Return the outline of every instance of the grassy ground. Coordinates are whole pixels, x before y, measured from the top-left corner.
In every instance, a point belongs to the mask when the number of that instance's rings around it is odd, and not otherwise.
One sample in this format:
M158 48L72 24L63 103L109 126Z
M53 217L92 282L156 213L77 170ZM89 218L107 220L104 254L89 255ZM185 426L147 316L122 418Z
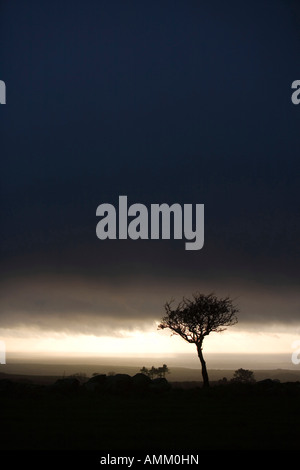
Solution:
M8 450L20 449L71 450L125 450L130 451L157 450L174 451L179 450L228 449L297 450L300 446L300 393L278 394L254 393L250 391L232 391L218 387L208 391L198 390L176 390L160 395L118 397L105 395L101 396L90 395L23 397L6 397L1 399L1 413L0 448Z

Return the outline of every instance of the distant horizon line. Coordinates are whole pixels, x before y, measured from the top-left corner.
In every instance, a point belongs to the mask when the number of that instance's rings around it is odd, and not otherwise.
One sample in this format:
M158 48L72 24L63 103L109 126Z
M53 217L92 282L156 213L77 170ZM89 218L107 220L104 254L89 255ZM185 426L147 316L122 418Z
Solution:
M189 356L194 357L195 353L191 352L185 353L167 353L163 352L159 353L150 353L138 354L134 353L122 354L106 354L100 353L82 352L80 353L72 351L50 351L52 352L42 351L27 352L21 351L6 351L7 356L11 355L30 356L42 355L53 356L64 356L81 357L85 356L88 357L123 358L135 358L137 359L143 357L176 357ZM291 355L291 351L269 352L247 352L243 351L229 352L205 352L205 356L215 355L222 356L234 356L239 355L258 356L266 356L287 355L285 354Z

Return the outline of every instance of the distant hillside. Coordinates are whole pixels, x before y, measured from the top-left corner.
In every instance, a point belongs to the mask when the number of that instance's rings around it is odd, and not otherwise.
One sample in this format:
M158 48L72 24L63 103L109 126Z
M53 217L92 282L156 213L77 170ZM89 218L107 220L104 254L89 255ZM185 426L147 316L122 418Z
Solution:
M15 380L29 381L41 384L47 384L55 382L59 378L78 373L86 374L87 377L91 377L93 373L106 374L113 373L120 373L127 374L132 376L139 372L140 368L131 366L99 365L97 367L89 365L88 366L72 364L65 365L49 364L42 365L40 364L17 364L8 368L7 372L0 372L0 378L8 378ZM257 381L268 378L280 380L282 382L287 382L300 381L300 370L277 369L265 370L254 370L254 376ZM170 367L171 373L166 376L169 382L202 382L200 366L198 369L193 369L181 367ZM235 369L209 369L209 377L211 382L215 382L225 377L229 380L232 378Z

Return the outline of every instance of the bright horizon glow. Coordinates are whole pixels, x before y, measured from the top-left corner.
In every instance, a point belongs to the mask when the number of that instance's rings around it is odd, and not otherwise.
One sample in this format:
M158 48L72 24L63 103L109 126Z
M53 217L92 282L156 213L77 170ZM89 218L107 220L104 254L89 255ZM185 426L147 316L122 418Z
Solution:
M119 331L117 336L110 336L101 337L93 335L73 334L53 332L48 332L24 328L19 330L0 330L0 339L4 341L6 346L6 352L16 352L28 355L36 353L55 355L62 353L69 356L84 355L96 355L120 357L133 355L170 354L195 353L195 345L188 343L178 336L170 336L170 331ZM208 353L263 353L267 354L292 352L291 345L295 340L300 340L300 332L286 332L278 333L272 329L264 332L234 331L227 330L222 333L212 333L204 339L203 350Z

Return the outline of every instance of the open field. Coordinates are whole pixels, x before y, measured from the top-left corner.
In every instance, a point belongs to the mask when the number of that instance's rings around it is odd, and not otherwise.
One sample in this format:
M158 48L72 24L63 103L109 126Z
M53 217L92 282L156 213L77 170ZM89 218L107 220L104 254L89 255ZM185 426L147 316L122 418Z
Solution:
M248 386L219 385L218 381L224 377L230 380L235 368L210 368L209 375L212 387L208 390L202 389L200 366L195 361L192 367L179 367L175 364L170 366L171 374L166 375L172 389L164 393L123 394L95 393L43 393L58 379L73 374L82 373L89 377L95 372L102 374L116 373L133 375L139 372L141 365L151 366L153 360L137 360L131 364L125 359L118 364L109 359L101 361L55 361L51 363L28 361L12 361L1 368L0 380L20 384L20 390L15 393L5 393L1 395L1 414L0 447L2 451L26 450L37 451L53 451L144 452L156 451L173 452L190 451L196 452L216 450L247 451L251 450L286 451L299 450L300 434L300 368L253 368L256 382L269 378L280 382L271 387L258 385ZM160 359L153 363L157 365L164 363Z
M54 450L143 451L162 451L241 450L299 450L300 434L300 382L265 385L219 385L206 390L195 386L187 390L173 388L165 393L119 394L97 393L46 393L38 388L26 393L5 393L1 395L1 415L0 446L2 450Z

